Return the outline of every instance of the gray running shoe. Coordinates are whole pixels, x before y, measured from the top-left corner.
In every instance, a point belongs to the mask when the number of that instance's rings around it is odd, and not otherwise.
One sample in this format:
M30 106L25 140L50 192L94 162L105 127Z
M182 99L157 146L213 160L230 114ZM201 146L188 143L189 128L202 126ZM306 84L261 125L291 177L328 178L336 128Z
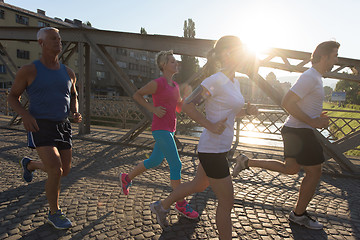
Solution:
M232 177L236 177L242 170L249 169L248 165L248 161L249 159L246 155L242 154L240 154L240 155L236 157L236 163L233 169Z
M306 212L301 216L296 216L293 211L291 211L288 219L292 222L306 227L310 229L319 230L323 229L323 225L321 224L316 220L309 216L310 215Z
M167 219L167 215L169 211L170 210L164 210L162 206L160 201L153 202L155 203L150 204L150 208L153 214L154 213L155 213L157 217L157 220L160 226L163 228L167 227L169 224Z

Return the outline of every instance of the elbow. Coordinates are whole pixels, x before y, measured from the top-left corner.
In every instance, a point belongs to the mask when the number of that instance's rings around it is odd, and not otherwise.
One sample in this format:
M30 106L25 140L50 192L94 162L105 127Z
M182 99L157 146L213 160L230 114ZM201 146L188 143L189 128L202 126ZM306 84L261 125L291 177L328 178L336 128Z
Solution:
M138 96L138 92L136 91L132 96L133 99L136 100Z
M190 105L189 107L190 104L184 102L182 106L182 111L187 114L189 110Z

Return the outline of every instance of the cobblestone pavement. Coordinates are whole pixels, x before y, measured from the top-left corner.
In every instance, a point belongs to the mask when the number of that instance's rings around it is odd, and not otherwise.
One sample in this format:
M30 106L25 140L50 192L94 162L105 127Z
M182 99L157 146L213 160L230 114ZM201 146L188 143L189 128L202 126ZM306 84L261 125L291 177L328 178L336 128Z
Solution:
M74 138L73 162L71 173L62 179L60 199L60 206L74 224L72 228L65 230L56 230L47 223L48 206L44 190L46 175L41 171L36 172L33 182L27 184L21 178L21 173L18 162L23 156L37 158L36 152L26 147L25 135L24 131L4 129L0 128L0 239L175 239L217 239L215 220L216 199L210 188L188 197L190 203L200 214L199 220L189 220L178 215L172 210L170 216L171 226L162 230L151 213L149 204L168 195L171 190L169 183L169 169L165 161L160 167L146 172L134 180L128 196L121 195L118 183L118 172L127 172L146 157L152 151L148 148L110 144ZM288 222L287 217L296 201L298 185L304 174L287 176L263 170L245 170L238 179L234 179L235 202L232 214L234 239L360 239L360 179L323 175L317 192L309 207L310 212L316 212L318 220L326 226L323 230L310 230ZM193 178L198 161L192 154L181 154L183 165L183 180L188 181Z

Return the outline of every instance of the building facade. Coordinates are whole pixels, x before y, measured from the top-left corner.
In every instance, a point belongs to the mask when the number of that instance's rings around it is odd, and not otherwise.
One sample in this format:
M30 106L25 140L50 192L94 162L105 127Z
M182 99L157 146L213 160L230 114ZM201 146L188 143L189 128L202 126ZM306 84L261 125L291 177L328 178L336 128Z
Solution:
M160 72L156 66L155 53L137 50L126 49L122 48L106 47L109 54L134 84L139 88L151 80L160 76ZM47 16L44 10L38 9L36 13L6 3L2 0L0 0L0 27L4 26L11 27L57 27L62 28L66 27L73 28L92 28L81 21L76 19L72 20L66 19L64 21L59 18L52 18ZM16 66L17 69L13 69L14 72L23 65L28 64L41 56L41 49L37 42L29 41L10 41L0 40L0 89L3 88L7 89L11 87L13 79L6 66L6 62L1 61L5 59L5 53L9 56ZM90 78L92 94L112 96L121 96L126 94L115 77L99 57L91 50ZM75 74L79 77L78 70L78 54L76 53L68 60L67 65L74 70Z

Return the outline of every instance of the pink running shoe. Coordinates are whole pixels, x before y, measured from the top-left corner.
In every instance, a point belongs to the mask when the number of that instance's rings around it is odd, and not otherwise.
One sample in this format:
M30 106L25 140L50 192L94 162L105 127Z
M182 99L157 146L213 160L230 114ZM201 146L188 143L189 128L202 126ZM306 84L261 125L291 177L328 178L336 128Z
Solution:
M193 210L189 204L185 199L184 201L180 203L178 201L175 206L175 210L184 216L189 219L194 219L198 218L199 214L194 210Z
M131 185L132 181L128 178L128 174L126 173L120 173L119 176L119 180L121 185L122 191L124 195L128 195L129 194L129 190L128 189Z

